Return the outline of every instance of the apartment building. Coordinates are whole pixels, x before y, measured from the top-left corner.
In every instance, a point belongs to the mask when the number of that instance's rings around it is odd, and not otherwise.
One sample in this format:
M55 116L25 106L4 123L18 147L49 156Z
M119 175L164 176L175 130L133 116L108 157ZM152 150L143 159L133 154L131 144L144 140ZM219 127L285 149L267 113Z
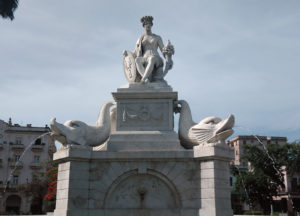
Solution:
M300 173L295 174L291 176L285 173L284 176L284 180L285 188L279 189L281 194L277 197L274 197L274 200L276 200L275 211L288 211L292 212L295 208L300 212ZM242 160L243 154L243 145L248 144L265 144L263 145L270 144L274 144L283 145L287 143L287 137L278 137L256 136L258 137L252 136L236 136L228 141L227 144L233 149L235 157L232 163L240 169L244 170L249 168L248 161ZM239 205L239 195L233 192L232 195L232 201L234 205ZM230 182L234 185L234 179L235 178L231 177ZM245 208L245 206L242 207Z
M20 214L18 213L26 214L31 212L33 207L31 201L31 197L18 190L18 186L29 183L36 175L44 175L46 169L45 164L50 160L52 160L52 156L56 149L53 139L49 135L50 128L46 125L45 127L33 127L30 123L25 126L21 126L18 124L13 124L10 118L8 123L0 119L0 214L6 212Z
M260 144L259 141L263 144L265 145L270 144L277 144L282 145L286 144L287 140L287 138L285 137L276 137L256 136L237 136L229 140L228 144L234 151L235 157L233 163L234 165L244 167L248 167L248 162L242 159L243 153L243 145L247 144L251 144L255 145Z

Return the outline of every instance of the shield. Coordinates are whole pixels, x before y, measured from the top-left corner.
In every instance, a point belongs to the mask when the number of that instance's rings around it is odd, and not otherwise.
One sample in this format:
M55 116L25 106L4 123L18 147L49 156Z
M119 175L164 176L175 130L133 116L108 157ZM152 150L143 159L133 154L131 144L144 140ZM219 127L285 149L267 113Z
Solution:
M129 83L139 82L141 79L141 77L137 71L136 67L135 60L133 53L129 51L124 51L123 56L123 68L125 75L125 76Z

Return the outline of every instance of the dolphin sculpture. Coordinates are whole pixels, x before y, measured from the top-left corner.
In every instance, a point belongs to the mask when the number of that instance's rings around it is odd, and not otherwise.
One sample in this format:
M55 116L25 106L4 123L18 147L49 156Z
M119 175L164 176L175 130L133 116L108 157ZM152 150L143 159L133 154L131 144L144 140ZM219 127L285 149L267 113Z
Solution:
M178 132L180 141L182 146L188 149L190 149L198 145L204 145L207 143L211 143L225 140L227 138L233 134L232 128L234 125L234 117L231 113L228 118L223 120L217 117L211 116L213 117L208 117L200 121L198 124L193 121L190 108L187 102L183 100L180 100L174 103L177 107L175 107L175 112L180 112L179 125L179 130ZM180 107L178 105L179 103Z
M88 125L81 121L75 120L71 120L67 121L63 124L56 122L56 118L51 118L50 123L51 132L50 136L64 145L69 144L73 144L87 146L97 146L105 142L109 137L111 130L110 110L111 106L115 105L115 102L107 102L103 104L100 110L96 124L93 126Z

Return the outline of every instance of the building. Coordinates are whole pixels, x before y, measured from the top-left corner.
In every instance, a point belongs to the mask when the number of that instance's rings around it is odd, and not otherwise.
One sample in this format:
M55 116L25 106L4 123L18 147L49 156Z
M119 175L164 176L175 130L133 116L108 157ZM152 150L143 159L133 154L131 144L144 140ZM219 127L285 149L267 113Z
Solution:
M274 207L274 211L282 212L288 212L286 211L292 212L294 208L299 208L296 210L300 211L300 173L291 176L285 173L284 176L284 180L285 188L280 189L279 196L274 198L276 204ZM287 143L287 137L276 137L256 136L258 137L252 136L236 136L228 141L228 145L233 149L235 157L232 162L237 168L245 170L250 168L248 162L242 159L243 155L243 145L248 144L274 144L283 145ZM233 191L232 196L232 205L238 208L245 208L245 204L241 203L239 198L239 194ZM235 178L231 177L230 181L232 186L234 183L234 179Z
M243 145L248 144L254 144L252 145L261 144L258 142L260 141L261 143L265 145L268 144L277 144L282 145L286 144L287 140L287 138L285 137L276 137L256 136L237 136L233 138L228 142L228 145L234 150L235 158L233 162L234 165L244 167L248 167L248 162L243 160L242 158L243 154Z
M22 213L26 214L31 212L34 207L31 202L31 198L18 190L18 185L27 184L37 175L42 175L45 173L46 169L45 165L47 161L52 160L52 156L56 149L53 139L49 135L50 128L46 125L45 127L34 127L29 124L26 126L21 126L17 124L12 124L11 118L8 123L0 120L0 214L5 212L16 213Z
M284 181L285 187L280 189L279 195L280 196L272 198L274 199L276 204L274 210L277 211L287 211L291 212L295 211L295 208L299 213L300 211L300 173L293 174L291 177L291 175L287 175L285 171L284 173Z

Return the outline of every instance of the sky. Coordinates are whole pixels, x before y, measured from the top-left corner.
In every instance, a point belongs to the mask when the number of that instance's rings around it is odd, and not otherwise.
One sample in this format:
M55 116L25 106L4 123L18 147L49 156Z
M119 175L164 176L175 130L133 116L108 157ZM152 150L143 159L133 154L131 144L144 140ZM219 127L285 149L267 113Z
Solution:
M112 99L111 92L115 92L117 88L127 83L122 66L122 50L132 50L139 36L145 32L139 19L146 14L154 17L153 33L160 35L165 43L169 39L175 48L174 67L166 76L167 81L179 95L179 99L185 99L190 105L194 121L198 122L208 116L217 116L225 119L230 113L235 114L236 126L234 135L286 136L290 142L300 139L300 25L300 1L296 0L189 0L185 1L173 0L132 1L72 0L21 0L13 21L6 19L0 19L0 119L7 121L11 117L13 123L24 125L30 123L34 126L43 126L48 123L52 117L56 117L58 122L69 120L80 120L90 124L95 124L101 104Z

